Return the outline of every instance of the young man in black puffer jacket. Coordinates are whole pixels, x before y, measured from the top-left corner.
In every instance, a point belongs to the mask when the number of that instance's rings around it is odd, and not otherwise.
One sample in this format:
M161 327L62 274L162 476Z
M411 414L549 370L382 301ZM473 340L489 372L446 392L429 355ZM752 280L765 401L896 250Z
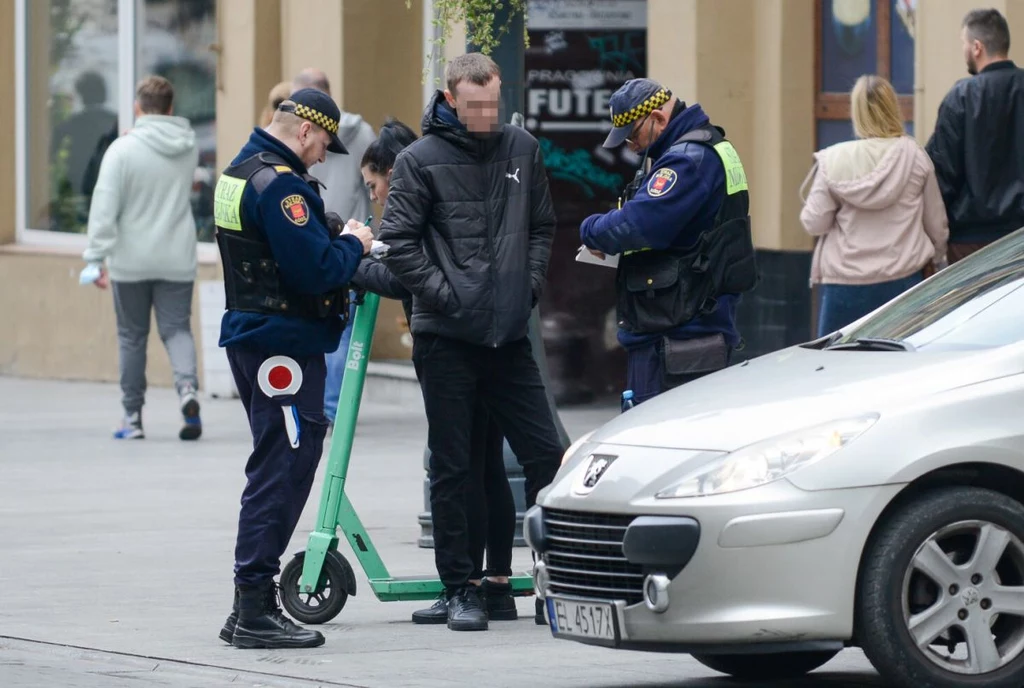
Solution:
M480 518L483 514L467 514L472 469L471 435L474 410L480 402L494 415L525 473L527 507L536 501L537 493L554 479L563 450L528 338L529 319L544 286L556 222L538 142L524 129L499 124L500 73L492 59L472 52L449 63L446 90L437 92L423 115L423 137L406 148L396 159L378 239L391 246L383 262L413 296L410 326L414 338L413 357L418 367L429 425L430 483L436 564L448 598L448 627L453 630L486 630L487 616L477 591L469 581L473 568L467 537L467 518Z

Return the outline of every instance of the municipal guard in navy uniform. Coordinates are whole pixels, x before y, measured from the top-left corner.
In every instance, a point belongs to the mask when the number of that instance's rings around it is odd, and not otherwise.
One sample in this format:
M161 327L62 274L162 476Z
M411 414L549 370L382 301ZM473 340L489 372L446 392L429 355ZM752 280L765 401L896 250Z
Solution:
M227 310L222 321L220 345L225 347L236 386L247 414L253 437L253 449L246 466L247 483L242 494L235 558L235 604L219 637L239 648L317 647L325 642L321 633L297 626L280 612L274 576L309 495L328 426L322 410L326 371L324 354L337 349L348 310L347 286L373 240L368 228L346 229L338 216L327 217L319 192L319 182L308 174L307 167L325 158L325 152L347 153L337 135L340 109L328 95L314 89L302 89L280 104L266 130L257 128L218 181L215 194L215 221L224 275Z
M734 320L739 294L752 289L757 281L748 207L747 181L739 156L721 128L712 125L699 104L687 106L662 85L650 79L632 79L615 92L609 100L613 127L603 146L612 148L626 142L632 151L643 154L643 161L618 210L588 217L580 227L581 241L596 256L619 256L616 278L618 337L628 354L627 385L638 404L668 389L726 367L741 340Z

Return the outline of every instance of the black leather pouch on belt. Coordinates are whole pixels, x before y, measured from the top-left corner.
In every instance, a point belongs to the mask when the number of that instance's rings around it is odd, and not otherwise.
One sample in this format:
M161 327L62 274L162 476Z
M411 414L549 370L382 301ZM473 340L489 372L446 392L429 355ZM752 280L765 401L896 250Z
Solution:
M723 369L729 364L730 349L722 333L695 338L676 340L666 337L662 339L661 353L665 384L670 387L677 386L696 377Z

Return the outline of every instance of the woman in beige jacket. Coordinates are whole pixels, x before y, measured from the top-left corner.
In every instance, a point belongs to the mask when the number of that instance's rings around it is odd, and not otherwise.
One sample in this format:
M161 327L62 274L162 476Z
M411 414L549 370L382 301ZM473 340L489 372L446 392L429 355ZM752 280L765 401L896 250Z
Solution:
M851 114L857 139L833 145L816 153L812 185L799 218L807 232L818 239L811 265L811 284L821 284L818 336L829 334L864 316L922 280L924 268L933 264L940 269L944 264L948 234L947 217L931 161L921 146L904 131L898 99L891 85L883 77L860 76L851 93Z

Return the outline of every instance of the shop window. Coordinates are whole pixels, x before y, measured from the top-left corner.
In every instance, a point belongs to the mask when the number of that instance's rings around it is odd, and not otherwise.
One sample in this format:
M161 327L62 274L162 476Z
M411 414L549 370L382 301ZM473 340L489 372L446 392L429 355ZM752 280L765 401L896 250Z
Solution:
M864 74L877 74L890 80L898 94L908 133L913 134L914 22L917 0L816 0L815 114L817 122L816 149L854 138L850 114L849 94L857 78Z
M174 114L188 118L195 132L199 158L199 164L194 177L192 201L199 241L214 241L213 210L213 192L216 175L215 161L216 147L215 111L216 95L216 57L207 47L216 42L215 8L216 0L145 0L145 21L144 38L139 42L136 77L141 78L147 74L157 74L170 80L175 89Z
M16 0L19 23L25 29L19 40L19 178L19 229L30 232L33 238L46 238L37 231L79 236L86 232L93 187L107 145L131 125L135 82L147 74L158 74L170 79L175 88L175 114L187 117L195 128L200 160L193 188L193 207L200 241L212 241L212 181L215 175L215 59L208 47L215 42L216 0Z

